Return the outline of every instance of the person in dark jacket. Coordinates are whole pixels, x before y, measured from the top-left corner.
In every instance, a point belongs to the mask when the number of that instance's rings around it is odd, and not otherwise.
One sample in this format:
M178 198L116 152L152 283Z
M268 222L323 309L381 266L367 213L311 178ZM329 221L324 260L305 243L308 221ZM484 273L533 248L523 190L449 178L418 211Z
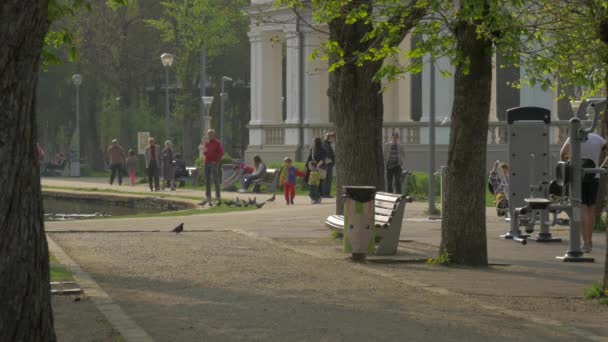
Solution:
M167 187L174 192L175 188L175 170L173 152L172 147L172 143L169 139L165 143L165 147L161 153L162 169L163 179L164 179L162 187L163 191Z
M326 198L332 198L331 193L331 188L333 177L333 171L335 163L335 154L332 145L335 141L336 136L334 131L327 133L324 141L323 142L323 148L325 152L325 161L327 169L326 178L322 184L321 193L321 197Z
M189 173L187 169L186 170L186 165L183 159L182 158L181 154L177 153L174 155L175 161L174 159L175 173L175 181L179 180L179 184L178 187L182 188L185 184L184 178L185 179L189 177Z

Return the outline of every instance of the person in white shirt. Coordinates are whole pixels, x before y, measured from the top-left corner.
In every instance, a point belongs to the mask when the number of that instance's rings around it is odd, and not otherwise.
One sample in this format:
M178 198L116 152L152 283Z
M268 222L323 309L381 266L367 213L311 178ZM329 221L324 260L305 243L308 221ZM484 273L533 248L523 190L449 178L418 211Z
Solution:
M594 178L590 180L583 179L581 192L582 212L581 216L582 220L582 227L581 231L582 239L582 250L586 253L590 253L592 249L592 235L595 222L595 205L597 200L597 196L599 188L599 173ZM601 154L606 147L606 141L600 136L594 133L590 133L587 140L581 143L581 158L587 158L594 161L595 165L599 165ZM562 147L560 153L560 158L564 161L569 159L569 148L570 144L568 138ZM600 166L605 167L608 161L608 157Z

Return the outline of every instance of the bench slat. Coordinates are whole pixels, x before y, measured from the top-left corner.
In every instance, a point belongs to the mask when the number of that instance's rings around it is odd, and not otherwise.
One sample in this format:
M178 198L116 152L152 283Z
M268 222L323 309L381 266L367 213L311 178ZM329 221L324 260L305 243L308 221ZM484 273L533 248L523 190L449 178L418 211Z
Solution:
M375 213L387 216L392 216L394 215L394 211L393 208L388 209L390 208L375 207Z
M395 209L397 204L396 203L392 203L380 201L375 201L375 208L382 208L386 209L393 210Z
M375 200L378 201L382 201L395 203L400 201L401 200L401 196L397 195L393 196L378 194L378 192L375 196Z
M375 215L375 222L378 223L390 223L391 219L391 217L387 216L379 215Z

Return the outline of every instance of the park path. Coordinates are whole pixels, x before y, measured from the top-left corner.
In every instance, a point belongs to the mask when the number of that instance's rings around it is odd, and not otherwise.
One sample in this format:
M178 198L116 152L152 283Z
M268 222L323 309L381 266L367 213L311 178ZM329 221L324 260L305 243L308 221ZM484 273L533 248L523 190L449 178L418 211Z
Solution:
M425 320L432 320L439 307L446 312L442 319L461 315L472 318L465 326L473 332L469 337L440 324L444 337L453 334L467 340L487 340L488 336L481 326L487 323L481 316L489 316L497 335L506 339L523 339L516 327L524 325L526 333L532 331L531 340L558 339L574 332L579 340L588 331L592 339L608 335L608 309L582 300L582 290L600 279L605 245L603 234L596 234L593 256L597 258L594 264L565 264L554 259L565 252L568 244L542 245L530 242L526 247L499 239L498 235L504 232L506 224L495 218L492 209L488 211L488 246L491 263L498 264L487 269L447 268L412 263L366 264L363 270L345 261L337 240L332 240L323 224L325 217L333 212L334 204L312 205L303 200L295 206L286 206L280 202L272 203L259 210L194 216L96 220L46 223L49 235L97 281L151 335L165 313L184 324L173 310L185 310L188 316L213 316L211 308L239 308L231 317L228 312L218 314L223 322L244 320L254 322L271 320L291 331L307 333L298 337L276 327L278 335L272 335L265 326L258 331L251 327L240 330L229 323L225 326L218 321L192 323L194 334L208 334L209 340L285 340L345 340L349 333L341 330L332 335L335 324L356 330L356 336L373 337L352 327L352 320L361 320L366 315L388 319L390 329L405 334L391 318L397 311L396 319L415 332L432 331L427 335L402 335L418 339L443 340ZM407 206L399 258L411 259L435 256L440 237L440 222L424 219L424 203L412 203ZM344 292L342 281L352 282L360 295L367 303L363 312L351 305L345 309L343 300L355 300L355 293ZM294 306L306 316L279 309L279 318L270 310L257 311L249 307L265 304L274 309ZM295 318L321 328L316 335L304 325L290 325L282 316ZM167 233L179 222L185 222L186 233L178 236ZM330 323L335 316L344 318L331 325L319 323L314 317L318 314ZM553 329L556 336L546 335L545 328L558 326L567 321L566 329ZM285 280L292 278L306 290L291 287ZM295 303L282 297L291 292L297 293ZM567 238L567 230L559 227L554 234ZM392 285L383 291L375 289L378 282ZM528 327L533 321L529 317L542 317L535 328ZM296 278L289 272L291 268L303 271ZM494 316L497 312L508 312L501 321ZM437 289L441 296L429 295L427 289ZM373 319L373 325L382 326L381 321ZM229 297L226 304L216 297ZM331 298L330 305L318 298ZM381 340L393 340L386 333ZM513 320L519 311L523 316ZM270 290L263 292L267 282ZM148 329L148 321L155 323ZM481 308L479 316L473 314Z
M354 268L345 260L326 260L309 257L245 235L229 232L189 232L178 235L165 232L152 233L107 233L51 234L54 240L86 270L127 314L157 341L435 341L519 341L570 340L576 337L568 332L530 322L507 319L499 312L481 309L460 297L441 296Z

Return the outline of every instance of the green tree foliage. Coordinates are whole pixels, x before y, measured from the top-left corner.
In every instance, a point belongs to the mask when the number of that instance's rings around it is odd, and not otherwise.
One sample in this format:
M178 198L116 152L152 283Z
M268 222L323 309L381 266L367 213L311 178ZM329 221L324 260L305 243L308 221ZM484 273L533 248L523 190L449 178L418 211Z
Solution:
M180 86L175 99L175 115L182 124L183 130L184 145L191 145L196 143L192 137L192 127L200 122L199 115L200 98L198 94L198 86L200 82L200 60L201 48L204 47L208 56L212 59L222 56L234 46L240 43L245 36L247 20L241 11L248 2L243 0L180 0L160 2L164 12L161 18L155 19L146 19L146 23L159 31L162 39L174 52L176 58L172 67ZM190 156L189 150L185 153L188 160Z

